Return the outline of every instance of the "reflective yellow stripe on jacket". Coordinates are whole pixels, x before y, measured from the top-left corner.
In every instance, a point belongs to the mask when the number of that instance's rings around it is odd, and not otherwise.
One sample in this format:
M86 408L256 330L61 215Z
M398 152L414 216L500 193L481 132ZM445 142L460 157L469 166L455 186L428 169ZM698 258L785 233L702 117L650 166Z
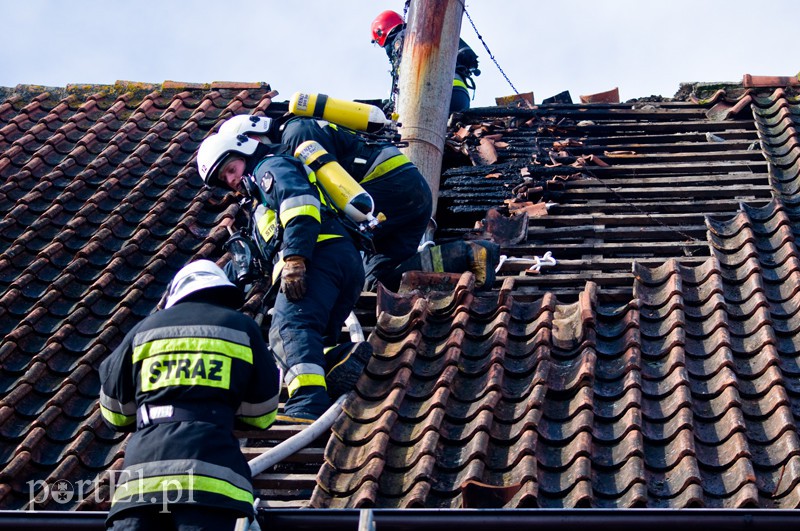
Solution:
M238 419L247 424L263 429L274 423L279 403L279 397L277 395L268 400L260 403L253 403L242 401L238 409L235 414Z
M133 401L126 403L122 403L106 395L101 387L99 399L101 414L112 426L123 427L132 425L136 420L136 403Z
M280 217L280 222L282 226L286 227L289 222L295 218L306 215L311 217L318 222L321 222L320 207L320 199L309 195L294 197L284 200L279 207Z
M151 341L139 346L134 347L133 354L133 364L153 356L167 354L175 352L201 352L221 354L231 358L236 358L251 364L253 354L250 347L221 339L202 337L184 337L180 338L163 339Z
M112 505L122 502L141 502L149 499L153 495L168 499L172 502L195 502L197 492L212 493L216 495L252 505L254 499L249 481L229 468L195 459L181 459L139 464L126 468L121 472L120 481L113 494Z
M170 386L190 386L199 385L208 387L230 389L232 359L238 359L252 366L253 356L249 336L244 332L224 327L199 325L188 326L162 327L135 334L133 350L133 363L141 363L140 378L141 389L146 392Z
M383 161L373 165L360 183L365 183L383 176L391 171L412 162L404 154L396 154Z

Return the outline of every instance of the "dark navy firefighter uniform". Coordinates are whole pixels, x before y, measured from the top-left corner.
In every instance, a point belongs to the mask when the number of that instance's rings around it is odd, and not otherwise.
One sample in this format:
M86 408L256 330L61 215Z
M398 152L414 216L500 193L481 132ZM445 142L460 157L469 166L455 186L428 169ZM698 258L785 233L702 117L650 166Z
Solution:
M177 509L193 508L190 514L229 512L233 516L253 516L253 494L249 467L233 434L235 421L243 427L266 428L274 422L278 405L279 381L278 370L255 321L230 307L189 297L173 306L150 315L134 327L100 367L101 386L100 407L105 422L118 431L135 431L128 441L122 473L116 479L109 520L147 513L166 503Z
M312 140L319 142L374 199L376 213L383 213L387 218L373 230L374 252L367 253L364 262L366 278L365 290L373 290L378 280L395 292L398 288L402 272L396 269L398 265L415 254L432 214L432 196L430 188L416 166L392 144L387 142L369 141L349 130L327 122L305 117L294 117L283 125L281 141L290 146L293 152L305 141Z
M360 255L350 234L339 220L335 211L327 204L316 183L315 173L289 154L263 155L271 146L261 144L248 160L246 174L250 174L257 190L250 192L257 200L254 241L262 251L274 244L274 240L280 233L279 250L272 273L273 283L279 283L284 260L288 256L300 256L306 259L306 293L300 300L289 300L283 292L277 293L269 333L269 340L289 392L289 398L284 407L284 416L311 420L322 414L330 404L327 393L325 349L336 344L345 321L359 298L364 280L364 272Z

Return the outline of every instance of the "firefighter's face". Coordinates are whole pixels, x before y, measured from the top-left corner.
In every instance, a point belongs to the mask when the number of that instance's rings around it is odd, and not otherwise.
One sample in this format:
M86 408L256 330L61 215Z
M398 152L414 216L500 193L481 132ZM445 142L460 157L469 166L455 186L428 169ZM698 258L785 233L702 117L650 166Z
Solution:
M240 191L243 176L245 168L245 162L242 158L232 157L227 161L219 171L219 179L227 185L231 190Z

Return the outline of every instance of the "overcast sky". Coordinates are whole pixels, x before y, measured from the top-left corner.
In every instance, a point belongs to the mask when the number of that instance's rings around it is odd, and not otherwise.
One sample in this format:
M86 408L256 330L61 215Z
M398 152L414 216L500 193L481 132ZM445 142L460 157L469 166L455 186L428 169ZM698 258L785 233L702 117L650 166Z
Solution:
M390 85L389 66L385 53L370 42L370 22L385 8L403 12L404 0L0 0L3 28L0 50L0 86L31 84L62 87L73 83L112 84L118 80L157 83L167 80L198 83L217 81L267 82L287 100L294 91L322 92L334 97L370 99L387 97ZM466 10L493 55L518 92L533 92L536 102L567 89L576 102L579 96L619 87L621 100L653 95L673 96L683 81L740 81L743 74L791 76L800 70L795 47L800 8L799 0L769 0L762 2L729 0L466 0ZM479 55L481 72L472 106L494 105L494 98L516 92L494 64L465 14L460 34Z

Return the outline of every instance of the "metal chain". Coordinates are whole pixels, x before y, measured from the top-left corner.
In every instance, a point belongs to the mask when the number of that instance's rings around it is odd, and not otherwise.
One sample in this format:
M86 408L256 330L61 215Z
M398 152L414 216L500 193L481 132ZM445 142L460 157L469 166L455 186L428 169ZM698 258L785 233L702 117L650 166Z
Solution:
M464 0L459 0L470 23L477 36L484 47L490 58L494 63L500 72L517 95L519 92L506 74L492 53L484 39L477 29L475 24L467 10ZM405 27L407 15L411 1L412 0L406 0L402 18ZM390 96L394 99L394 93ZM400 55L400 61L402 58Z
M516 88L499 64L497 60L494 56L480 33L479 33L475 24L467 10L464 0L459 0L464 8L464 13L467 17L481 43L482 43L487 52L489 56L497 67L500 72L511 87L518 96L519 93Z

